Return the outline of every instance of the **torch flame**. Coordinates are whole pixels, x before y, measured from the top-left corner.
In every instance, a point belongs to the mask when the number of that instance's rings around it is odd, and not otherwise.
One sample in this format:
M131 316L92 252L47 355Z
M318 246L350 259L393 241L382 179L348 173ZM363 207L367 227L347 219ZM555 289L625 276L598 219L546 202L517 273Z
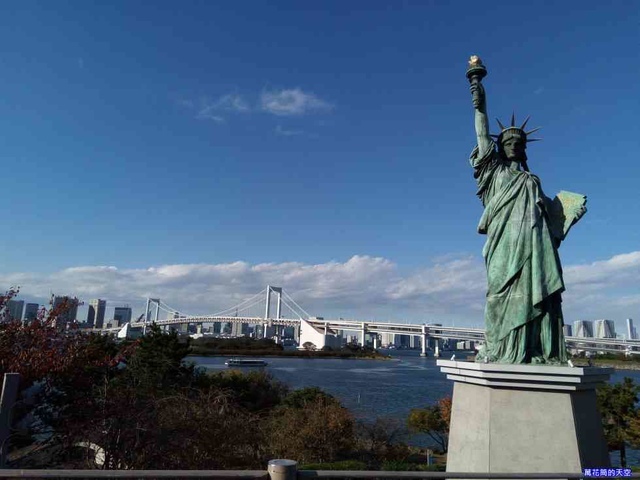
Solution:
M468 63L469 63L469 67L474 67L481 66L482 64L481 58L476 55L472 55L469 60Z

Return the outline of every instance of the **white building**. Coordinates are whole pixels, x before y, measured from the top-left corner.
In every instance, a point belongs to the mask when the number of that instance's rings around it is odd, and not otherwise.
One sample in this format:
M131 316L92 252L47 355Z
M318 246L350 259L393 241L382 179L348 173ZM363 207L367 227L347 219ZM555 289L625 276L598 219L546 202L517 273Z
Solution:
M466 350L470 351L475 349L475 342L473 341L464 340L456 342L456 350Z
M127 323L118 331L117 336L118 339L136 339L142 336L143 332L143 327L139 327L133 328L130 323Z
M572 336L573 331L572 330L572 326L570 325L564 325L563 328L563 332L565 337L569 337Z
M381 333L380 336L380 343L386 347L391 345L395 345L395 334L391 333Z
M594 322L595 330L594 334L595 338L616 338L615 327L614 321L605 319L601 319Z
M305 345L312 349L320 350L326 346L335 349L341 348L342 342L341 336L340 336L326 325L323 327L316 327L302 319L301 321L299 349L306 349Z
M241 323L235 322L231 322L231 336L234 337L239 337L244 336L248 329L248 324Z
M633 324L633 320L629 317L627 320L626 318L627 338L628 340L638 339L637 333L636 329Z
M593 338L593 323L590 321L579 320L574 322L573 327L573 332L575 337L589 338Z

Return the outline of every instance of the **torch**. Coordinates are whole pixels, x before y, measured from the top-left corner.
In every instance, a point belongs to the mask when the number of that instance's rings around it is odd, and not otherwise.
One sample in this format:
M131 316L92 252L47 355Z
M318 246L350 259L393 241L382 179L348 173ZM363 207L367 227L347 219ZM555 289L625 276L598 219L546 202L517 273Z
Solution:
M482 63L481 59L476 55L472 55L469 60L468 63L469 66L466 72L466 75L471 85L476 85L480 84L482 79L487 75L487 69ZM476 89L473 93L473 102L476 107L480 105L481 98L479 89Z

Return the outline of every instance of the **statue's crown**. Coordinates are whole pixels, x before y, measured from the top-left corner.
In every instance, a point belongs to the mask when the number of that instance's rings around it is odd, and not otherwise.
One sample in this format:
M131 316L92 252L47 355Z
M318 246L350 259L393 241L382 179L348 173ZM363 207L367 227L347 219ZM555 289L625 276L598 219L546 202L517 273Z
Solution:
M527 132L525 128L530 117L527 118L519 128L515 124L515 114L512 114L510 127L506 127L501 123L499 119L496 119L501 131L501 133L497 135L492 134L491 136L497 139L497 143L501 144L508 139L513 138L519 138L526 142L538 141L541 139L533 138L528 138L528 135L537 131L541 128L539 127Z

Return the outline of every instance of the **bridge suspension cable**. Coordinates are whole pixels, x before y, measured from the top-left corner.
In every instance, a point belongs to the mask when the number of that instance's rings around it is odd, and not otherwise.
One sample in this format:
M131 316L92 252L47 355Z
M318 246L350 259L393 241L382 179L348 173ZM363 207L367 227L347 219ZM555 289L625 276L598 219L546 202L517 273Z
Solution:
M300 319L303 319L299 312L296 311L292 306L287 303L286 299L282 298L281 299L282 303L287 307L288 307L291 312Z
M160 299L157 303L159 309L165 312L171 314L175 314L173 313L178 312L178 310L174 309L162 301Z
M262 297L266 291L266 287L265 289L238 304L210 315L211 316L228 316L235 311L245 311L263 302L263 298ZM156 301L158 302L154 302L160 310L171 315L177 312L181 314L181 316L193 316L179 310L175 309L161 300Z
M258 293L233 306L209 315L210 317L227 316L232 316L235 310L236 316L238 312L245 312L254 307L263 304L264 300L264 295L268 287L263 289ZM293 315L299 317L299 319L307 319L312 316L306 311L285 291L281 290L280 301L291 311ZM158 309L172 316L178 313L180 317L188 317L193 316L179 310L175 309L159 299L151 299Z
M237 309L240 310L245 310L252 307L257 304L262 302L262 297L266 291L266 288L265 288L259 292L248 299L234 306L213 314L211 316L225 316L223 315L229 312L232 312ZM244 305L256 299L257 299L250 305Z
M302 308L287 292L283 290L282 294L296 306L299 310L300 311L305 314L307 319L308 318L312 316ZM294 309L288 305L287 304L292 311L302 318L302 316Z
M261 298L257 298L255 301L250 304L243 307L242 308L236 307L236 311L240 311L245 312L254 307L257 305L263 305L264 301L265 300Z

